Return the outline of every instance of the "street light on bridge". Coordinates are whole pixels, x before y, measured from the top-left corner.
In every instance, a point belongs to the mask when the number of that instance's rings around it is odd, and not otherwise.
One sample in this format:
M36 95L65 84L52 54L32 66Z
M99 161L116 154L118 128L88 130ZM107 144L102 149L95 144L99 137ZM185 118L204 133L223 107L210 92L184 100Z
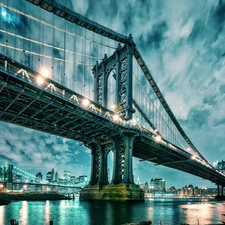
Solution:
M162 140L162 137L159 135L155 136L154 139L158 142Z
M82 104L84 107L88 107L90 105L90 101L87 99L83 99Z
M118 114L114 114L113 116L113 120L116 121L118 121L120 117L119 116Z
M38 76L37 79L37 81L38 85L42 85L44 82L44 78L42 76Z

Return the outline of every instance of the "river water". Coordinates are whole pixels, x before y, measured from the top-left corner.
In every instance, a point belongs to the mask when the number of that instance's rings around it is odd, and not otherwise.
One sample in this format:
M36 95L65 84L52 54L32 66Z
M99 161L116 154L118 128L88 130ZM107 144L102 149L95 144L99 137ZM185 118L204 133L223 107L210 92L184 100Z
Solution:
M52 220L54 225L118 225L136 221L152 220L153 225L179 225L182 223L187 223L191 225L220 224L225 212L225 201L218 201L207 199L158 199L152 200L148 199L144 202L111 202L97 201L89 202L76 200L46 201L27 201L13 202L5 206L0 206L0 225L9 225L11 219L15 219L19 221L19 225L49 225Z

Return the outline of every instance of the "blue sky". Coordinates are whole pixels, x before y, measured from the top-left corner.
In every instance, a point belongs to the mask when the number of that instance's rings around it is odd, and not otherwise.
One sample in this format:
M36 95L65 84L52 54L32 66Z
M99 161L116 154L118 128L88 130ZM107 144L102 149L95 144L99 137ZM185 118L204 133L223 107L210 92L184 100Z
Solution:
M166 100L185 131L199 151L211 164L219 160L225 159L225 146L224 142L225 128L225 74L225 42L225 2L213 0L163 0L132 0L128 1L114 0L110 1L106 0L92 1L67 0L66 6L91 19L122 34L128 35L132 33L135 42ZM0 127L0 163L8 162L34 174L40 171L45 174L54 167L62 175L64 170L70 170L75 177L83 174L90 175L90 150L76 142L47 134L1 122ZM198 186L215 186L209 182L197 177L162 166L156 166L149 162L141 162L134 158L134 170L135 182L139 176L141 183L148 181L152 178L165 178L167 187L174 185L178 187L190 184Z

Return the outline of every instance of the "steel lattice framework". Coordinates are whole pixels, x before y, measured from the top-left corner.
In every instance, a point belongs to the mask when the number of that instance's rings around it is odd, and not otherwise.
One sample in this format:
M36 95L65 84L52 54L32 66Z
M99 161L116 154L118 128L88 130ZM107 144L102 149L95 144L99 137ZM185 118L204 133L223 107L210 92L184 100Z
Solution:
M217 184L225 185L225 177L223 173L219 172L214 168L199 158L193 159L192 155L165 140L156 143L155 134L119 120L114 121L113 118L114 113L94 102L90 102L88 106L82 103L83 96L82 96L49 79L46 83L39 85L37 82L36 72L10 59L5 56L1 55L0 84L0 116L1 120L7 122L42 131L56 135L68 138L81 142L90 148L96 143L100 143L106 146L107 152L112 144L114 139L119 140L127 133L132 134L136 137L133 144L133 156L162 165L184 171L211 181ZM124 156L123 147L121 147L119 161L119 174L123 173L124 167ZM101 149L97 149L97 164L95 168L99 168L100 160L99 160ZM97 169L96 177L92 179L98 179L100 171Z

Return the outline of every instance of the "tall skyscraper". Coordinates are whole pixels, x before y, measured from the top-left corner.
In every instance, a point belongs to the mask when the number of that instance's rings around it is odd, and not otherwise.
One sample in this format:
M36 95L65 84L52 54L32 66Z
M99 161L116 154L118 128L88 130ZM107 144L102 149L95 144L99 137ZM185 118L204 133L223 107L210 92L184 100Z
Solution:
M55 172L54 168L52 168L51 177L51 181L55 181Z

